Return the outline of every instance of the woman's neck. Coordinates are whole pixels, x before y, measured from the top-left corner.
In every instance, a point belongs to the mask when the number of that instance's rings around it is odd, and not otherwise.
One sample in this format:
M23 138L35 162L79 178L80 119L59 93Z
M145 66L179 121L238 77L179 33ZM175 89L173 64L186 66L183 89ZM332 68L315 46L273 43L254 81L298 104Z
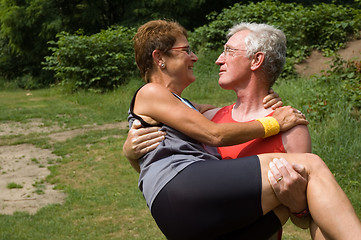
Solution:
M175 81L171 81L170 79L162 77L158 77L154 76L153 78L152 76L150 83L160 84L161 85L168 89L169 91L178 95L179 96L181 96L182 92L183 92L184 88L177 86Z

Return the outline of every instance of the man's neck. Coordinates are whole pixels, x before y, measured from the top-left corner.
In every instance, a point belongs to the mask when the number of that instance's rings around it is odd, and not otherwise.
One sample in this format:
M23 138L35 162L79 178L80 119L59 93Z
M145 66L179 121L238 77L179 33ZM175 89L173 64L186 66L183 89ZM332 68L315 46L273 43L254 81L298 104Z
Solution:
M232 112L232 116L234 120L241 122L248 121L263 117L267 115L273 111L272 109L264 109L263 102L264 97L268 95L268 88L261 84L253 83L255 84L248 84L247 88L239 89L235 90L237 97L236 103L233 108Z

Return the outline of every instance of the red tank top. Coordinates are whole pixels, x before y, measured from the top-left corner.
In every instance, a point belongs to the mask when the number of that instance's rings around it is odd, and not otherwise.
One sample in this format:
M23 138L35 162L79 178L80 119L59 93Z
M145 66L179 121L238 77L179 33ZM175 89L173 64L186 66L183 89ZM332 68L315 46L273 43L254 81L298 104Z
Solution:
M242 144L232 146L222 147L218 147L218 151L220 155L221 155L223 159L232 159L249 156L255 155L263 153L284 153L285 149L282 142L282 133L277 134L277 135L263 139L264 138L258 138ZM232 117L232 111L234 104L221 108L214 116L212 119L213 122L218 123L237 122ZM272 113L266 116L270 116L274 113Z

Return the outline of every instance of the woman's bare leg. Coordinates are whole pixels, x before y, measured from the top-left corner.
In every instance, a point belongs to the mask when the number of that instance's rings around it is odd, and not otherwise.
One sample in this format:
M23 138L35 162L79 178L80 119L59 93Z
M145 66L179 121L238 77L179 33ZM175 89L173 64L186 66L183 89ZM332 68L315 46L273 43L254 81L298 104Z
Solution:
M283 225L288 221L290 213L288 208L282 205L281 205L276 208L272 210L279 219L282 225ZM310 220L309 227L310 234L312 239L315 240L326 240L326 239L323 235L323 234L319 228L314 222L311 218ZM277 235L276 238L274 239L277 239Z
M289 217L289 213L288 208L282 205L280 205L274 209L273 210L273 211L280 221L282 226L288 221Z
M343 191L337 183L333 175L322 160L317 155L311 154L265 154L259 156L261 165L262 177L262 206L264 214L275 208L280 204L268 180L269 162L276 158L284 158L288 161L304 165L309 175L309 179L307 191L308 206L314 221L320 228L325 237L329 239L340 239L344 240L349 239L359 239L361 235L361 224L349 200Z
M313 220L312 220L310 224L310 233L313 240L326 240L326 239L320 229L315 223Z

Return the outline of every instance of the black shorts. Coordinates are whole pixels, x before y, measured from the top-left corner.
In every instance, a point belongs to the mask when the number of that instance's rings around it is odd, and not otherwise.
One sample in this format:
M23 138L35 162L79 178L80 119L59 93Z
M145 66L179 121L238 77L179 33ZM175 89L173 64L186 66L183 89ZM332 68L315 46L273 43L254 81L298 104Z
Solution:
M185 240L198 239L267 239L281 228L281 223L272 211L263 217L261 201L262 182L260 164L257 156L249 157L231 160L197 162L187 167L182 171L165 186L157 196L153 203L151 211L154 218L159 228L168 239L180 239Z

